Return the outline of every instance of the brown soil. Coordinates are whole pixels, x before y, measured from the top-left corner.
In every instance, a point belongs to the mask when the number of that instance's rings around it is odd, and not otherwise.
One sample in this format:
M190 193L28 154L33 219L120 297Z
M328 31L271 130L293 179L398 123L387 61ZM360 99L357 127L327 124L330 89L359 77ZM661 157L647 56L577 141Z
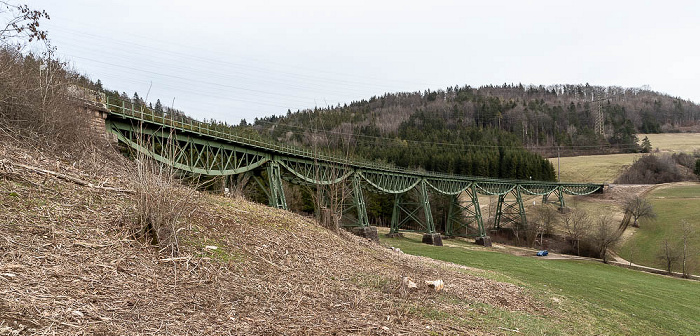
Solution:
M480 303L511 311L522 311L534 315L551 315L518 286L469 275L448 264L400 254L344 232L332 232L303 217L242 200L199 193L192 200L195 210L189 214L179 235L180 255L165 255L155 247L133 239L129 229L133 194L94 188L100 186L129 189L128 168L121 168L119 159L94 159L103 166L93 172L54 157L0 144L0 282L0 334L111 335L144 334L173 335L198 334L425 334L433 332L444 334L483 334L500 333L471 322L464 312L471 309L481 312ZM42 168L91 182L86 186L22 168L17 163ZM444 279L445 290L437 293L426 287L423 280ZM419 284L418 290L409 291L402 286L401 276L408 276ZM430 312L451 315L453 319L432 319Z

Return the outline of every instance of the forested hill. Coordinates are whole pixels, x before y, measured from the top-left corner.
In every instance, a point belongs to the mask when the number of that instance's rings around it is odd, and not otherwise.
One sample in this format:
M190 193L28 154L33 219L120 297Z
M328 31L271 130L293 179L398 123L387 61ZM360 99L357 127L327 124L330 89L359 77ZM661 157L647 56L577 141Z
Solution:
M550 167L538 156L524 151L523 146L534 152L551 155L560 147L563 154L613 152L628 152L638 150L636 133L672 132L696 129L700 123L700 106L688 101L644 89L581 85L526 86L520 85L474 87L450 87L445 90L404 93L392 93L340 106L293 112L288 111L286 116L273 116L254 120L253 125L257 131L282 141L328 148L341 148L375 159L385 160L400 166L424 168L430 170L485 176L548 179L553 178ZM596 131L596 120L602 111L604 135Z

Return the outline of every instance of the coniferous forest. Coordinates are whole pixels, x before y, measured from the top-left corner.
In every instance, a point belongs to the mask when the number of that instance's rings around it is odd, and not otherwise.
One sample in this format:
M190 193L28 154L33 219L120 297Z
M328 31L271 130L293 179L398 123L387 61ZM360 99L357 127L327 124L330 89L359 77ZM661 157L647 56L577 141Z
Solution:
M541 180L555 180L555 172L544 156L635 152L640 150L636 133L678 132L696 130L700 119L700 105L645 89L581 85L529 86L504 84L477 88L454 86L445 90L388 94L339 106L287 112L285 116L272 116L254 120L251 127L261 134L282 142L308 146L386 162L401 167L420 168L433 171L479 176ZM251 128L245 120L240 126Z

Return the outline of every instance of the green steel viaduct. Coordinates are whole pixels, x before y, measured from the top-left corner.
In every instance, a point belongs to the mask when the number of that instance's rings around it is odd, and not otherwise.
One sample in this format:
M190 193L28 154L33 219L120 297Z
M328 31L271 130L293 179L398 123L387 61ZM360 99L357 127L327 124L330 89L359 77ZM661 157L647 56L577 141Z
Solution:
M480 244L491 244L484 227L478 195L498 196L494 222L496 228L512 223L522 225L527 222L522 200L524 195L541 195L546 203L549 196L555 196L560 207L564 207L564 195L585 195L603 191L603 184L566 183L482 178L403 169L317 154L311 151L244 138L197 121L185 121L143 110L111 103L102 95L86 104L103 119L107 130L121 143L160 162L189 173L210 176L233 176L239 174L252 174L268 196L270 206L287 210L287 203L282 185L283 180L296 184L327 186L342 184L350 188L352 202L345 209L350 221L344 221L343 225L362 235L377 228L370 227L363 191L395 195L390 234L396 234L403 231L424 232L424 242L442 245L432 216L429 194L436 193L450 197L451 203L444 230L445 236L474 236ZM167 151L172 147L178 151Z

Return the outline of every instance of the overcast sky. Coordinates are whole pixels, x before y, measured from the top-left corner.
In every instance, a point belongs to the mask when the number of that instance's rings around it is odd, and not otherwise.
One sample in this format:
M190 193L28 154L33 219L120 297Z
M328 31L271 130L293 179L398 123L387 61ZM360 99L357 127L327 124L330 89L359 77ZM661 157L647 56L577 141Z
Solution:
M648 85L654 90L700 102L700 1L380 1L281 1L73 0L29 0L30 7L47 10L52 18L44 25L60 55L93 80L101 79L106 87L126 92L131 96L135 92L153 102L158 99L197 118L213 118L230 122L309 108L346 103L389 92L434 90L451 86L515 83L548 85L584 83L633 87Z

